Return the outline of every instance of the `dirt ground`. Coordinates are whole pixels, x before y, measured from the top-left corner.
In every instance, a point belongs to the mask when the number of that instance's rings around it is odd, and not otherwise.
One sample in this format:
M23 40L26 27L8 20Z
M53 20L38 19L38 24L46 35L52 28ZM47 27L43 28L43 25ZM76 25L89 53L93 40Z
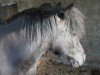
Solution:
M59 63L55 61L55 57L57 57L51 52L46 52L43 57L46 57L48 59L46 60L41 60L39 61L36 75L91 75L91 68L87 67L89 68L85 67L82 67L84 66L77 68L73 68L65 64Z
M45 61L41 61L38 63L38 67L36 75L91 75L91 72L88 70L84 70L80 68L76 68L72 69L65 65L60 63L58 63L51 61L47 60L49 61L46 60Z

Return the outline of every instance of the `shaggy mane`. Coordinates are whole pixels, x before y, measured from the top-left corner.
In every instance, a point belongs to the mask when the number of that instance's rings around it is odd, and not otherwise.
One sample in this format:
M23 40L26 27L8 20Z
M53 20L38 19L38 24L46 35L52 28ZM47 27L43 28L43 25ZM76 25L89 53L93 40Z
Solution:
M80 39L84 34L85 36L85 30L84 21L85 17L84 16L77 8L73 7L72 10L71 10L69 15L66 16L69 17L69 24L71 25L69 25L71 33L75 34L76 36L77 34Z

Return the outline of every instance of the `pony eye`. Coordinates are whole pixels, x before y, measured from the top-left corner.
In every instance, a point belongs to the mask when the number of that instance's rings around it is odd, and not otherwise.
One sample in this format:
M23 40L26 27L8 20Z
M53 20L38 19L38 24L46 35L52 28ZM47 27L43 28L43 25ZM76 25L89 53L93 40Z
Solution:
M74 33L73 32L73 36L76 36L78 34Z

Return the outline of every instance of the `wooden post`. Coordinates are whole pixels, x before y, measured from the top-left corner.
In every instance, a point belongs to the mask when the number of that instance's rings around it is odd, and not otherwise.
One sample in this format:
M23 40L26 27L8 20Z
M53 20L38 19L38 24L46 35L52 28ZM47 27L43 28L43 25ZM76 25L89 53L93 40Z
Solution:
M11 3L8 3L0 4L0 20L5 21L8 19L9 19L13 16L18 13L17 4L18 3L9 2Z

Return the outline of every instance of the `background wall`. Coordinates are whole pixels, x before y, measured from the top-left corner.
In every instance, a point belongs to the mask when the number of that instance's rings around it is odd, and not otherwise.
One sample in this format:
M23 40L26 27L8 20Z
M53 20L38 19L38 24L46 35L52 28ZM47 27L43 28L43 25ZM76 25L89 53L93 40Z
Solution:
M62 2L63 4L67 4L73 2L73 0L0 0L1 5L3 3L16 2L17 2L19 10L20 11L21 11L27 8L33 7L37 7L44 3L49 3L47 2L51 3L55 3Z
M83 13L86 17L85 22L86 29L85 27L86 31L86 35L81 41L85 50L85 51L87 55L87 60L90 66L91 65L95 67L100 67L100 63L99 65L100 61L100 0L76 0L76 7L78 7Z
M80 9L85 16L86 17L85 22L86 30L86 34L83 38L82 40L81 38L81 42L85 51L87 56L86 63L84 65L89 65L87 66L94 68L92 69L96 69L100 68L100 0L75 0L75 4L74 6ZM72 0L0 0L0 3L8 2L13 1L18 3L18 10L21 11L28 8L33 7L37 7L43 3L48 2L52 3L56 3L60 1L65 5L69 4L70 3L74 1ZM88 64L87 63L88 61Z

